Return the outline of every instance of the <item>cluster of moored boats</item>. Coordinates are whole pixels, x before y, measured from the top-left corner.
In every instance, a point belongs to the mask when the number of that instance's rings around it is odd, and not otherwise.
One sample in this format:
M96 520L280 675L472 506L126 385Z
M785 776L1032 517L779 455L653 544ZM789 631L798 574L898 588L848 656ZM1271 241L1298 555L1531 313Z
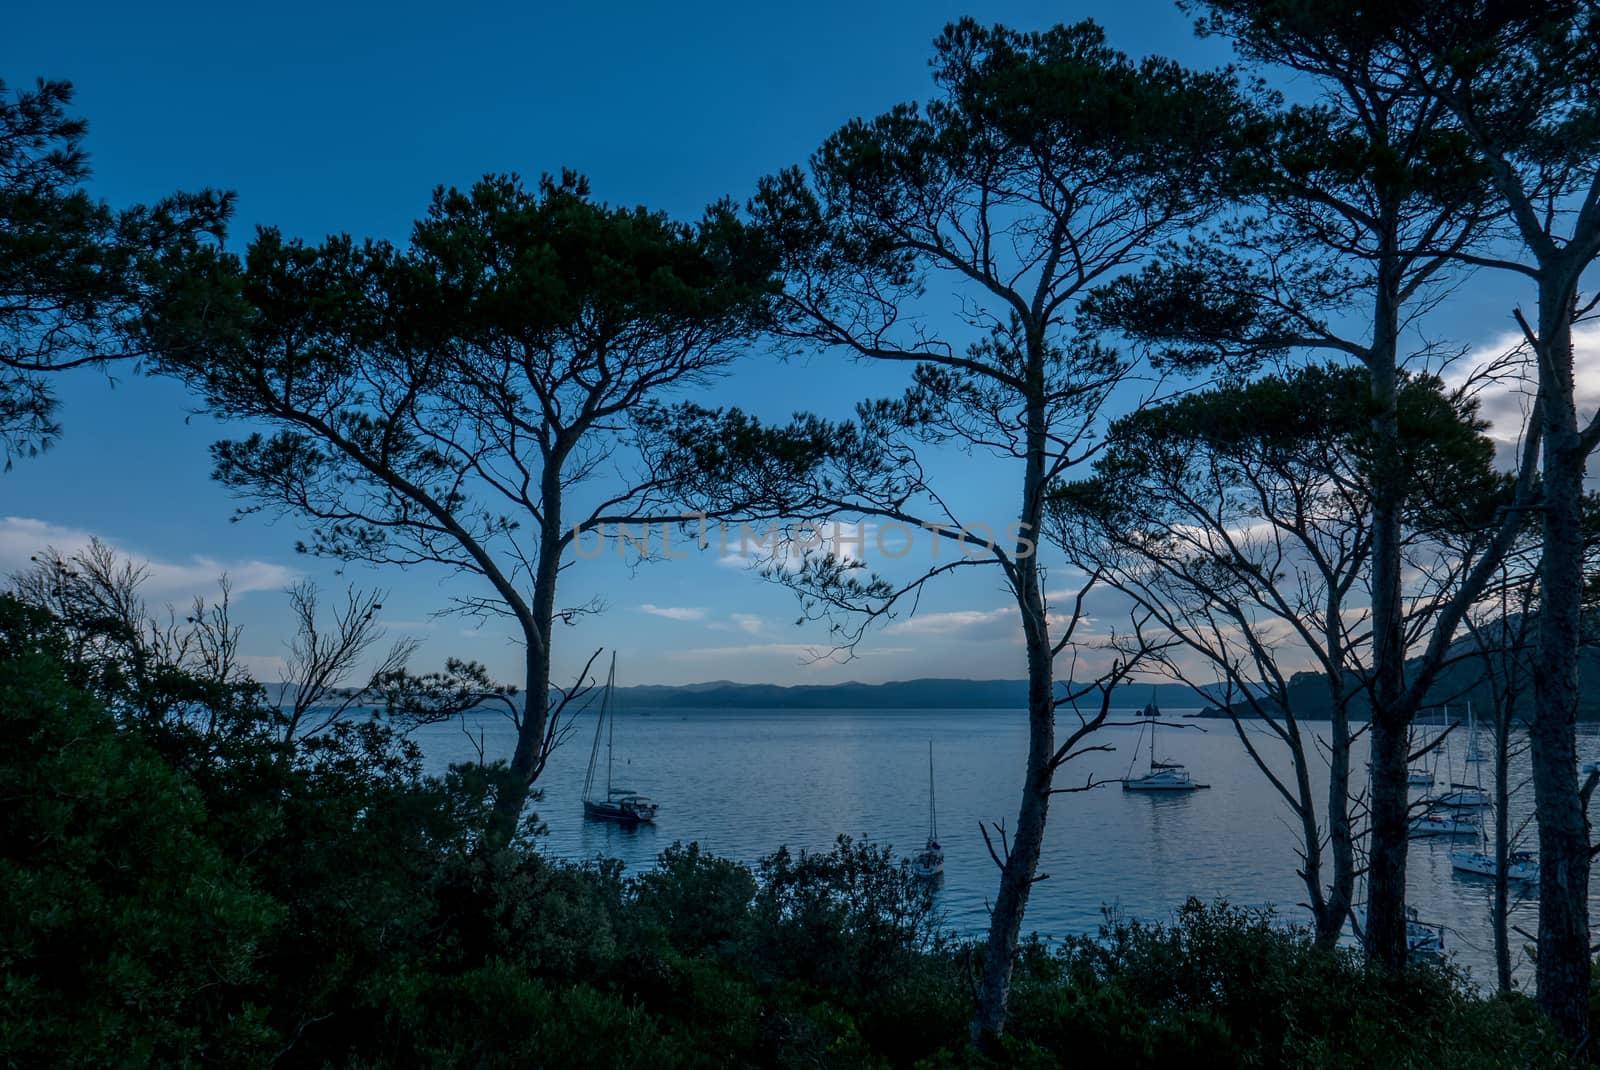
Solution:
M1500 871L1500 861L1489 848L1482 815L1492 807L1492 800L1479 783L1456 779L1420 799L1422 812L1409 823L1412 838L1478 838L1479 849L1451 851L1451 868L1462 873L1493 877ZM629 825L653 823L660 807L645 794L613 784L615 660L614 656L598 716L583 795L585 817ZM1180 762L1157 757L1155 738L1161 712L1152 700L1140 713L1148 739L1146 771L1137 775L1132 767L1122 782L1124 792L1179 793L1205 789ZM914 876L930 880L943 876L945 856L938 837L932 743L929 747L928 825L926 844L909 863ZM1407 923L1407 942L1415 953L1436 954L1443 951L1442 927L1420 920L1413 908ZM1539 863L1531 851L1511 850L1504 855L1505 876L1512 881L1531 884L1539 882ZM1471 768L1487 760L1478 749L1475 727L1469 704L1468 747L1464 763ZM1437 782L1434 769L1415 767L1408 772L1408 785L1432 790ZM600 789L599 758L602 741L606 744L604 791ZM1583 771L1600 773L1600 764L1590 763ZM1441 721L1441 732L1445 730L1447 711Z
M1421 802L1424 811L1410 822L1410 835L1416 838L1477 838L1480 842L1478 850L1456 850L1451 852L1451 866L1457 872L1494 877L1500 872L1501 863L1489 846L1483 815L1494 803L1478 781L1466 782L1464 771L1462 780L1452 780L1441 790L1425 795ZM1504 863L1505 875L1509 880L1526 883L1538 883L1539 863L1528 851L1507 850ZM1469 703L1465 765L1470 768L1479 767L1488 760L1479 748L1475 720ZM1408 784L1431 788L1435 783L1434 770L1413 768L1408 775ZM1441 734L1448 730L1448 713L1447 709L1441 713ZM1443 760L1448 769L1447 754Z

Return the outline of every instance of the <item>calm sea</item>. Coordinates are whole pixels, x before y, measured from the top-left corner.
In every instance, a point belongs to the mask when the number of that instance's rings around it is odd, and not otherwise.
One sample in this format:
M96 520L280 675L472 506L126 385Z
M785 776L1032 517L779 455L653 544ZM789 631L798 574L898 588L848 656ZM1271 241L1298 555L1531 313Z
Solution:
M659 850L675 841L696 841L714 853L751 863L778 847L827 849L840 832L888 844L906 856L922 847L928 820L928 745L933 747L939 836L947 858L939 899L949 927L968 936L983 933L998 874L979 833L979 822L1014 822L1026 742L1025 714L1007 710L818 711L814 710L705 711L633 709L618 714L613 782L651 795L662 807L656 825L629 828L582 818L581 793L594 722L583 717L542 778L544 797L536 809L549 828L542 849L561 858L616 857L635 870L652 867ZM1296 875L1298 836L1289 808L1255 766L1227 721L1193 720L1188 728L1158 728L1157 758L1180 760L1210 789L1182 795L1128 794L1115 785L1054 797L1040 871L1050 876L1032 890L1026 927L1048 936L1095 932L1107 907L1129 917L1164 921L1190 896L1275 908L1292 921L1305 921L1304 889ZM1485 985L1494 976L1489 924L1492 883L1451 870L1449 854L1472 841L1412 840L1408 896L1425 920L1446 925L1446 948ZM490 758L510 754L512 730L504 718L487 714L463 724L431 726L417 733L431 771L474 758L480 738ZM1058 787L1145 771L1149 743L1139 727L1113 727L1094 737L1116 750L1078 758L1058 776ZM1530 784L1513 797L1512 828L1521 829L1519 846L1534 847ZM1467 765L1458 742L1449 773L1439 778L1490 783L1492 764ZM1579 749L1585 760L1600 758L1598 726L1583 726ZM1512 924L1535 932L1535 904L1521 902ZM1263 728L1247 728L1269 754L1275 752ZM1514 952L1526 974L1525 940L1513 936ZM1526 757L1514 769L1512 784L1525 784ZM1324 804L1326 769L1320 769L1319 812Z

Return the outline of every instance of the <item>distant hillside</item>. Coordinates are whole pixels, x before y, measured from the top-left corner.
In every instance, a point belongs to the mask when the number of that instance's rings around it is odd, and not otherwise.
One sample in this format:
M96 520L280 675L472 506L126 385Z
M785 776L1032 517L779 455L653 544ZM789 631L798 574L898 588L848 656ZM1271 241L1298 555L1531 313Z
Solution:
M950 708L973 709L1021 709L1027 705L1027 681L925 678L879 684L852 683L786 686L719 681L682 685L642 685L617 688L617 700L623 709L655 708L670 709L911 709ZM1190 710L1205 705L1188 687L1172 684L1119 686L1112 698L1116 708L1142 707L1154 698L1158 705ZM269 696L280 696L280 685L268 685Z
M1480 659L1466 657L1446 667L1428 693L1424 707L1461 707L1457 712L1464 718L1466 703L1471 702L1482 715L1492 708L1493 696ZM1298 717L1310 720L1326 719L1332 714L1325 674L1301 671L1288 682L1289 702ZM1600 689L1580 689L1578 720L1600 722ZM1580 651L1579 670L1583 681L1600 680L1600 650L1586 648ZM1364 695L1358 694L1351 701L1349 715L1353 721L1370 720L1370 707ZM1517 713L1524 718L1532 717L1533 704L1531 680L1526 682ZM1226 717L1226 711L1219 707L1209 707L1201 716ZM1244 704L1236 702L1236 709L1243 716L1252 716ZM1351 690L1360 690L1353 681Z
M851 683L789 686L732 683L700 684L679 686L649 685L617 688L618 697L624 707L713 709L717 708L882 709L947 708L1010 709L1026 707L1028 686L1024 680L983 680L924 678L880 684ZM1187 687L1163 683L1153 688L1157 704L1193 708L1203 705ZM1151 685L1131 685L1118 688L1113 696L1113 705L1121 708L1142 706L1153 698Z

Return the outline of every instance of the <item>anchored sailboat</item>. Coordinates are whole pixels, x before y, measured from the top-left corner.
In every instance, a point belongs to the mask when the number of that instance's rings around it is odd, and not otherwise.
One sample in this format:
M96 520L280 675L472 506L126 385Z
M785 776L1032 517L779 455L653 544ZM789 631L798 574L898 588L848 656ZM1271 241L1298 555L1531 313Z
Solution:
M1479 763L1487 761L1487 756L1480 750L1479 746L1474 712L1470 700L1468 704L1468 717L1467 744L1465 762L1470 763Z
M1406 910L1406 935L1407 947L1410 952L1431 957L1443 956L1444 951L1444 927L1442 923L1422 921L1416 907L1407 905ZM1362 905L1360 915L1363 928L1366 924L1366 908Z
M1428 751L1428 755L1424 762L1408 767L1407 784L1413 787L1431 787L1435 784L1438 759L1438 748L1441 744L1446 731L1447 707L1444 707L1441 716L1438 736L1434 738L1431 746L1422 748ZM1425 735L1425 726L1418 724L1418 735Z
M583 792L584 815L589 818L631 825L653 822L659 806L647 797L631 790L613 786L612 777L615 721L613 703L615 671L615 653L613 653L610 670L596 725L596 731ZM606 732L606 751L605 794L597 797L594 792L602 731Z
M1149 771L1145 776L1133 777L1131 767L1129 777L1122 781L1123 791L1156 792L1186 792L1209 788L1208 784L1197 783L1182 764L1169 760L1157 760L1154 745L1156 723L1161 713L1153 700L1141 711L1141 716L1149 720Z
M1462 774L1464 779L1448 783L1448 789L1426 797L1424 801L1434 810L1448 809L1458 811L1488 808L1492 802L1480 783L1469 783L1464 780L1468 769L1464 764ZM1471 755L1476 740L1472 738L1475 728L1469 703L1469 738L1467 762L1475 761ZM1447 740L1446 747L1441 753L1446 775L1450 775L1450 760ZM1447 720L1447 712L1442 719Z
M1497 864L1495 856L1486 849L1478 851L1454 851L1451 855L1452 868L1462 872L1491 877L1496 876ZM1527 851L1514 851L1508 853L1506 861L1506 874L1509 880L1526 883L1538 883L1540 879L1540 869L1538 861L1532 853Z
M1482 827L1475 817L1448 809L1428 813L1413 819L1409 827L1409 834L1412 838L1437 837L1481 836Z
M930 739L929 746L929 811L928 836L924 849L913 859L912 866L913 872L920 877L930 879L940 876L943 871L944 857L941 845L938 841L934 781L932 743Z

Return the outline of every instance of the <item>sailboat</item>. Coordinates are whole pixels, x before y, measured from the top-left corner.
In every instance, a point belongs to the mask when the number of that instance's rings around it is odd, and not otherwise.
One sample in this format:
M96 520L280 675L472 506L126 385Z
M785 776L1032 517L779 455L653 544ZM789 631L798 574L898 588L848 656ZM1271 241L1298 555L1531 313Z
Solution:
M1467 810L1484 809L1491 805L1490 797L1478 783L1468 783L1464 781L1450 781L1448 789L1426 797L1424 801L1433 809ZM1443 758L1447 774L1449 769L1449 757L1447 749ZM1471 716L1471 708L1469 703L1469 720ZM1470 752L1470 742L1468 761L1471 761Z
M1461 782L1452 782L1449 790L1432 797L1427 801L1436 806L1459 810L1466 809L1480 809L1489 807L1491 802L1486 792L1475 785Z
M1443 926L1437 923L1422 922L1416 907L1407 906L1406 935L1408 951L1430 956L1440 956L1444 953L1443 934Z
M932 743L930 739L929 746L929 812L928 835L924 849L916 855L912 862L912 870L916 876L926 879L933 879L943 874L944 858L942 848L938 841L935 800Z
M1451 865L1454 870L1469 874L1494 877L1501 872L1501 861L1491 849L1488 835L1485 831L1476 850L1460 850L1451 852ZM1540 867L1538 859L1532 852L1521 850L1506 850L1504 861L1504 873L1509 881L1536 884L1540 881Z
M1406 938L1408 950L1413 953L1434 957L1444 955L1443 933L1445 927L1440 923L1422 921L1416 907L1407 905L1406 910ZM1364 905L1361 910L1361 920L1364 929L1366 923L1366 910Z
M1444 707L1441 713L1439 729L1440 735L1434 739L1431 761L1408 767L1406 785L1414 787L1433 787L1436 779L1435 771L1437 763L1437 747L1446 730L1448 707Z
M1480 836L1483 828L1476 818L1449 810L1426 813L1410 821L1409 834L1411 838L1438 837Z
M1468 705L1468 714L1467 745L1465 761L1469 763L1479 763L1487 761L1487 756L1481 752L1479 747L1474 714L1472 706L1469 700Z
M1141 711L1141 716L1150 720L1149 763L1149 773L1137 778L1130 776L1122 781L1123 791L1156 792L1185 792L1209 788L1209 785L1195 782L1191 775L1181 763L1165 760L1157 760L1154 747L1156 722L1161 714L1153 700Z
M612 780L615 720L613 705L615 670L615 653L613 653L605 691L603 696L583 792L583 805L585 817L631 825L654 822L659 806L647 797L629 789L614 787ZM594 792L602 732L606 732L605 794L597 797Z
M1484 850L1470 852L1464 851L1451 852L1452 869L1473 874L1492 877L1497 873L1497 862L1493 853L1488 852L1485 846ZM1506 874L1509 880L1528 883L1538 883L1540 879L1539 863L1532 853L1527 851L1514 851L1508 853L1506 861Z

